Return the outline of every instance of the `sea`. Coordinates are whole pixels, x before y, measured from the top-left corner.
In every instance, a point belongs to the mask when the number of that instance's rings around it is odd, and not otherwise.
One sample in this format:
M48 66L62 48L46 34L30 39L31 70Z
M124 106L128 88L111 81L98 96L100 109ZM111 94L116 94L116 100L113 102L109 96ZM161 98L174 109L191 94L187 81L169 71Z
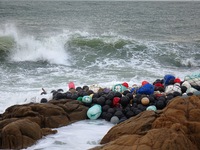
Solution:
M185 1L180 2L168 1L92 1L36 0L0 0L0 113L3 113L9 106L33 102L39 103L41 99L46 96L50 99L52 90L62 89L68 92L68 83L72 81L77 86L91 85L110 88L115 84L127 82L130 87L134 84L140 84L145 80L152 83L157 79L161 79L167 74L171 74L183 80L185 76L200 71L200 2L196 1ZM44 137L35 144L27 149L45 150L50 149L85 150L99 145L99 141L114 125L104 120L83 120L65 127L58 128L58 133ZM41 95L42 87L47 91L48 95Z

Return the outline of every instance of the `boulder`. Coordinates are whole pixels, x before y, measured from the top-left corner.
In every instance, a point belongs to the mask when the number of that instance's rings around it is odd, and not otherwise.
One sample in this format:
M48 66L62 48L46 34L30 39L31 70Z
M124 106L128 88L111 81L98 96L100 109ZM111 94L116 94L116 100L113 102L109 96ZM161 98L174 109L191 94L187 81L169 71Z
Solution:
M20 149L24 147L27 147L33 144L33 143L41 138L42 138L42 134L40 126L36 123L33 122L28 119L21 119L10 123L4 127L3 128L1 131L2 145L1 149Z
M200 150L200 140L199 142L200 135L200 117L199 119L200 111L200 96L190 96L188 97L177 97L171 100L168 104L163 110L157 111L145 111L136 116L129 119L111 128L109 132L105 135L101 141L102 146L91 148L94 150L123 150L121 149L130 150L164 150L174 149L179 150Z
M0 139L1 143L0 144L0 149L19 149L26 148L34 144L38 140L47 135L54 134L58 131L51 129L56 128L67 125L73 122L86 119L88 115L86 115L88 108L84 106L81 102L73 100L62 100L58 101L52 100L47 103L34 103L19 105L14 105L6 109L2 115L1 113L0 128L1 134Z

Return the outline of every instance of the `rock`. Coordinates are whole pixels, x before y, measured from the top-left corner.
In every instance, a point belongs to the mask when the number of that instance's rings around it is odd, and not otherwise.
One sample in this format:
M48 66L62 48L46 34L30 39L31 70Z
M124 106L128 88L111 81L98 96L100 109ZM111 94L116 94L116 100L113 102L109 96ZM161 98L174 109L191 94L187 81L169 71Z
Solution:
M28 119L21 119L16 121L15 121L8 124L1 130L2 146L1 148L4 149L19 149L30 146L36 142L34 141L40 140L38 139L42 138L42 132L40 126L36 123L33 122Z
M74 100L52 100L46 103L34 103L19 105L14 105L6 109L2 115L1 113L0 129L1 133L0 140L1 141L0 145L0 149L20 149L25 148L30 146L43 137L50 134L54 134L58 131L51 129L56 128L70 124L76 121L83 120L87 118L86 113L88 108L84 106L81 102Z
M142 132L143 133L147 131L151 128L151 125L156 118L157 114L155 112L151 111L147 113L141 113L138 115L129 119L128 120L123 122L118 125L114 126L103 138L101 141L101 144L104 144L114 140L118 138L123 135L130 134L138 133L138 134Z
M200 140L199 142L200 134L200 120L199 116L200 112L200 96L194 96L196 95L183 98L185 97L177 97L171 100L168 104L163 110L155 111L145 111L111 128L109 132L104 136L100 143L105 145L97 147L91 149L96 150L107 150L105 149L114 150L130 149L145 150L158 150L156 149L163 150L175 149L178 150L200 150Z

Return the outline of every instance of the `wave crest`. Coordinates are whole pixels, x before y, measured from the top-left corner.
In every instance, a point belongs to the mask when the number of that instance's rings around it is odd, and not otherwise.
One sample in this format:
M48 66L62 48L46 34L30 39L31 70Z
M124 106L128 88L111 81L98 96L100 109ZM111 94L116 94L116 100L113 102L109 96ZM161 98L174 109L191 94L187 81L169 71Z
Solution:
M0 41L0 51L4 51L5 52L9 51L9 60L18 62L21 61L46 61L53 64L68 64L68 55L64 47L64 43L65 43L67 37L63 37L63 35L62 34L55 36L47 37L40 39L37 37L32 36L21 33L19 33L16 27L11 25L5 25L5 27L0 32L0 36L3 37ZM10 36L12 38L15 44L11 43Z

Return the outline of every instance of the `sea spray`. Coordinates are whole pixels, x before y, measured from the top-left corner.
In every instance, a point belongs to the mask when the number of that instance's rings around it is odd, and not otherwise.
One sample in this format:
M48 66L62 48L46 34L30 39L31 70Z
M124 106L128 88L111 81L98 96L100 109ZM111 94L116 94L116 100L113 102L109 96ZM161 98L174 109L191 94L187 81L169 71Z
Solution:
M31 61L35 62L40 61L46 61L53 64L62 64L69 65L68 58L67 50L63 47L67 39L66 35L65 37L61 34L54 36L50 37L46 37L42 39L35 37L31 35L27 35L20 32L18 30L14 25L5 25L4 29L0 31L0 36L9 36L14 39L15 43L15 44L10 52L10 58L9 60L18 62L21 61Z

